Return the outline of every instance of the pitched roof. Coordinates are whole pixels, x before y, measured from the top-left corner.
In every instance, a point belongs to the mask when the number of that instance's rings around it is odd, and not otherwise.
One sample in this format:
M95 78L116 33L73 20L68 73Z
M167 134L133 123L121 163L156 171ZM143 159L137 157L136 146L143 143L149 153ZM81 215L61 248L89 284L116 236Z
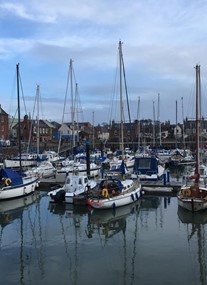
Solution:
M8 115L2 108L0 103L0 114L4 115Z

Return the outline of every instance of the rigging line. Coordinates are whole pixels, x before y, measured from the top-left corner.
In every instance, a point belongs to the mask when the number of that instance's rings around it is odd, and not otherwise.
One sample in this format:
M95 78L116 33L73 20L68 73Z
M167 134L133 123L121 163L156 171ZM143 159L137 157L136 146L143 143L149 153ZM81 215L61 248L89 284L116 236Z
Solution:
M68 91L69 85L70 72L70 68L69 66L68 72L66 84L66 87L65 96L63 109L62 118L61 125L63 124L64 120L65 111L66 107L66 103ZM58 151L58 155L60 151L61 142L62 138L62 134L60 130L59 138Z
M45 117L43 109L43 103L42 98L40 93L39 95L40 107L41 109L42 119L45 120Z
M81 103L80 98L79 91L77 87L77 89L76 96L77 94L76 98L77 102L76 100L77 110L76 108L77 112L77 123L79 121L78 118L78 113L82 114L82 118L81 118L83 122L83 112ZM78 84L76 85L78 86Z
M76 79L74 67L72 65L72 73L74 80L75 86L77 82Z
M34 123L34 114L36 106L37 98L37 96L35 96L34 108L33 109L32 117L30 129L29 138L27 149L27 154L29 152L29 148L31 143L32 130Z
M124 64L123 53L121 54L122 64L123 72L124 80L125 88L127 103L128 112L130 125L131 127L131 120L130 111L129 104L128 91L126 81L125 67Z
M14 121L17 113L17 108L14 115L12 118L12 120L9 127L9 132L11 132Z
M117 83L118 73L118 64L119 56L117 56L117 60L115 72L114 79L112 94L112 98L111 107L109 111L109 120L112 121L112 117L113 109L115 108L114 106L115 96ZM115 112L113 113L116 113L116 109Z
M23 102L24 104L25 114L27 114L26 106L24 93L23 90L22 82L20 72L19 74L19 78L20 86L22 94Z

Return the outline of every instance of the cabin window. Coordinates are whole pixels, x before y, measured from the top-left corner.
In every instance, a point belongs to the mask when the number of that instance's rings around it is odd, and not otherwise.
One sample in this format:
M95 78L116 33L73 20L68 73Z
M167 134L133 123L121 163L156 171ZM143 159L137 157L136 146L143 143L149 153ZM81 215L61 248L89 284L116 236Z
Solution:
M140 159L139 162L139 169L151 169L151 160L149 159Z

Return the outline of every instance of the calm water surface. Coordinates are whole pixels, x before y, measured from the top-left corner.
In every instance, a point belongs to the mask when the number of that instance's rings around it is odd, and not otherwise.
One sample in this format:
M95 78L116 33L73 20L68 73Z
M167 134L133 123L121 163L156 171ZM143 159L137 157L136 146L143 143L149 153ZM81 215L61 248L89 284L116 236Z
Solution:
M206 250L207 213L192 214L178 209L176 197L157 197L144 196L138 203L112 211L89 211L86 207L77 208L53 205L49 203L49 198L44 191L25 199L0 203L0 222L1 226L0 241L0 260L1 284L57 284L61 285L68 284L105 284L124 284L155 285L177 284L199 285L207 284L207 255Z

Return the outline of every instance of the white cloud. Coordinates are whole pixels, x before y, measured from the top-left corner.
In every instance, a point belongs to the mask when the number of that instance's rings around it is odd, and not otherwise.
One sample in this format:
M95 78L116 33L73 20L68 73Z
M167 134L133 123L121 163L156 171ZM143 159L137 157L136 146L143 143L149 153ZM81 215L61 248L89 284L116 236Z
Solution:
M77 71L77 78L81 91L82 105L84 110L99 110L100 120L107 121L106 112L101 113L101 105L110 107L111 101L110 97L113 89L113 84L118 52L118 41L122 40L128 88L135 109L137 98L140 94L145 102L149 103L149 111L145 107L146 114L151 114L152 100L160 91L161 95L161 101L167 99L166 103L171 103L182 96L187 97L189 88L194 76L193 68L197 63L201 64L202 74L207 74L206 46L207 42L207 20L205 16L207 11L207 2L203 0L174 0L170 1L162 0L142 0L138 1L130 0L111 1L107 0L79 0L44 0L40 2L35 0L8 0L0 3L0 14L2 25L0 29L0 60L9 63L9 68L17 61L21 60L23 66L32 73L32 79L29 71L26 75L26 82L41 81L43 92L57 104L57 94L64 94L66 81L67 70L70 58L74 59L74 64ZM167 111L166 116L175 117ZM8 88L5 84L4 89Z

